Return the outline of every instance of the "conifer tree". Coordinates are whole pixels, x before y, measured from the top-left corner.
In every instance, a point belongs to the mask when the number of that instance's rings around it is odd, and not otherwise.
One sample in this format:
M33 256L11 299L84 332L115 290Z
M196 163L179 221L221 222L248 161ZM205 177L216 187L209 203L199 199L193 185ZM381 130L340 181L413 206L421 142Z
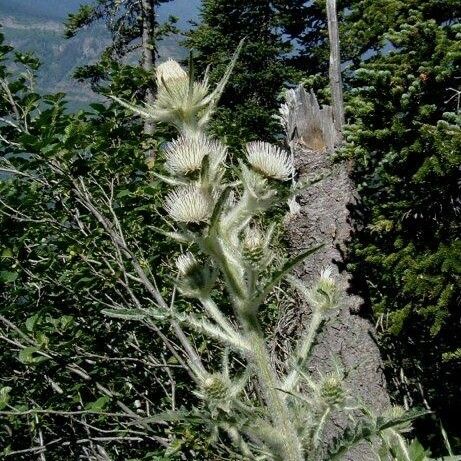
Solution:
M381 2L364 0L353 2L348 16L343 22L343 39L356 60L367 58L355 71L349 101L349 117L355 121L349 128L347 151L355 161L355 178L359 186L363 229L356 235L354 247L355 269L360 276L366 275L368 293L375 316L384 329L383 341L396 369L402 367L410 382L411 396L417 401L422 400L419 389L422 384L423 396L449 429L456 433L457 417L461 404L457 379L461 364L459 303L461 292L459 280L461 251L459 217L460 211L459 174L461 138L460 128L459 57L460 11L458 2L425 0L400 2L392 0Z
M95 84L108 77L112 68L120 68L120 59L141 49L139 61L144 71L144 99L147 104L153 104L155 89L155 82L152 77L157 55L157 41L167 34L176 31L175 24L177 18L171 17L167 23L160 25L157 19L156 8L161 4L172 0L146 0L121 2L117 0L96 0L92 3L82 5L76 13L70 14L67 20L65 33L67 38L73 37L78 31L99 21L104 20L111 35L111 42L102 55L98 64L85 66L76 72L76 77L83 78L90 78ZM154 124L147 120L144 124L144 133L150 137L154 131Z
M302 75L291 62L294 57L294 39L304 31L303 21L305 14L304 1L268 0L204 0L201 9L201 23L190 35L186 44L197 53L196 60L198 69L203 72L208 64L213 65L210 76L212 81L217 81L221 76L228 57L237 46L241 39L245 37L245 43L239 60L221 101L221 105L213 128L219 134L226 134L229 143L233 144L258 138L274 139L280 130L272 116L276 113L279 102L278 98L284 86L298 82Z

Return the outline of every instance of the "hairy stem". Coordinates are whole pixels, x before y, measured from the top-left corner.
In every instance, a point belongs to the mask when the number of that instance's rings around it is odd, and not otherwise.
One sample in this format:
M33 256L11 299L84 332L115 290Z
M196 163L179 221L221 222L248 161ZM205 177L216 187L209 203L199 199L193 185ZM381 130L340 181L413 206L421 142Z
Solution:
M251 316L248 318L242 319L242 321L249 346L251 350L250 360L253 364L259 380L265 402L272 417L272 421L275 428L283 440L283 453L279 453L284 461L301 461L304 459L301 445L299 438L293 423L293 418L280 391L281 385L274 369L272 365L263 334L256 316Z
M297 351L295 361L293 368L286 379L283 387L285 391L291 392L298 383L300 375L300 371L304 368L308 359L318 331L323 320L322 314L317 308L313 313L306 336L301 342Z
M208 313L215 322L228 334L233 337L239 337L239 334L232 325L226 318L216 304L211 298L207 297L200 300L203 306Z

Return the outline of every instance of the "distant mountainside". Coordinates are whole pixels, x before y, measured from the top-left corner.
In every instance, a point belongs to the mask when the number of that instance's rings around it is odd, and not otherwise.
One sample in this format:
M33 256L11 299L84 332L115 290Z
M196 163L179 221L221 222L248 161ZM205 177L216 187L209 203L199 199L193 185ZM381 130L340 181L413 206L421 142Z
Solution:
M74 39L66 40L63 35L63 22L69 13L76 10L81 3L86 3L81 0L0 0L0 23L7 42L11 44L20 51L34 52L40 59L42 63L38 81L39 91L47 93L66 92L71 108L83 107L95 96L88 86L72 79L72 75L75 68L95 61L109 42L109 35L102 23L80 33ZM196 20L200 0L175 0L161 6L159 10L160 20L164 20L170 15L176 16L180 19L179 23L182 28L187 29L189 20ZM178 37L169 37L159 43L159 53L161 59L167 57L181 58L185 57L185 50L178 46Z

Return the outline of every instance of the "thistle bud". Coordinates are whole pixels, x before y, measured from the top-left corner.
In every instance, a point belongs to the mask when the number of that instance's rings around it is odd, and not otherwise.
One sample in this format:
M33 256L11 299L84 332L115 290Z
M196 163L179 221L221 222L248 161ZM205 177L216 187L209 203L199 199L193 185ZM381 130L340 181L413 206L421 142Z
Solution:
M192 253L188 252L177 257L176 264L180 276L185 277L189 276L194 272L199 269L199 264Z
M257 227L247 227L245 230L245 236L243 242L243 255L246 261L253 267L258 266L264 256L264 241L262 235L260 231Z
M229 382L221 374L212 374L205 378L202 384L202 390L204 398L209 401L215 402L224 401L228 398L229 394Z
M181 130L198 116L199 112L205 109L206 105L204 101L210 91L207 82L195 82L191 83L188 75L176 61L170 59L157 67L156 74L158 89L156 100L152 108L152 115L155 120L174 124Z
M188 75L180 65L179 63L174 60L170 58L166 61L158 66L156 70L156 76L157 84L159 87L164 85L165 82L168 86L169 85L181 82L188 81Z
M194 298L200 298L208 296L214 284L217 275L205 264L198 262L192 253L188 252L179 256L176 261L176 265L179 277L176 281L177 287L184 296Z
M344 403L346 395L345 394L340 377L335 375L331 375L326 377L321 384L320 391L320 396L327 406L332 407L336 407L340 406Z
M332 267L328 267L321 272L320 277L316 285L309 292L309 298L314 308L320 309L326 311L337 307L339 300L339 292L335 282L331 275L332 271Z

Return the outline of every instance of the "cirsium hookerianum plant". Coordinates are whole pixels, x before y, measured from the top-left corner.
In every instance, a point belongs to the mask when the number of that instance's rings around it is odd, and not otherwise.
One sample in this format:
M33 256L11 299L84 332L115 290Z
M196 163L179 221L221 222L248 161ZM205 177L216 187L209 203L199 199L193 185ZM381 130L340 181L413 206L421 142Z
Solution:
M226 171L226 146L207 135L206 127L235 61L237 53L222 81L213 91L209 89L206 76L203 82L194 82L192 70L187 73L175 61L169 60L157 68L158 95L154 106L139 108L117 98L124 106L147 118L172 124L179 130L179 137L164 148L166 174L156 175L172 187L164 202L167 218L174 231L163 233L189 248L177 260L176 286L184 297L195 300L201 307L201 316L158 305L153 311L156 318L180 324L209 336L223 346L223 365L219 371L209 370L202 363L199 367L188 361L197 384L197 394L204 403L199 413L215 434L225 431L236 449L246 459L296 461L311 459L339 459L359 442L369 441L380 447L381 459L398 459L389 453L403 453L399 459L410 461L410 449L394 449L395 444L407 447L399 431L414 415L402 414L377 417L371 411L353 402L344 386L344 373L339 365L329 375L315 376L309 373L306 366L318 332L323 324L336 310L341 299L330 267L321 271L319 281L310 289L290 273L295 266L319 248L312 248L290 260L280 261L271 248L274 227L264 228L262 217L272 207L286 200L276 188L276 182L293 178L293 167L289 155L279 148L264 142L249 143L246 147L246 162L240 160L236 175L228 181ZM261 312L272 289L283 280L288 281L307 301L313 310L310 323L298 341L284 376L276 370L271 360L261 320ZM323 438L324 430L334 412L349 413L351 420L360 413L359 423L354 423L332 446L326 447ZM237 376L232 358L238 356L245 364L243 373ZM231 315L216 300L218 291L220 301L226 295L233 310ZM118 316L117 311L106 311L109 315Z

